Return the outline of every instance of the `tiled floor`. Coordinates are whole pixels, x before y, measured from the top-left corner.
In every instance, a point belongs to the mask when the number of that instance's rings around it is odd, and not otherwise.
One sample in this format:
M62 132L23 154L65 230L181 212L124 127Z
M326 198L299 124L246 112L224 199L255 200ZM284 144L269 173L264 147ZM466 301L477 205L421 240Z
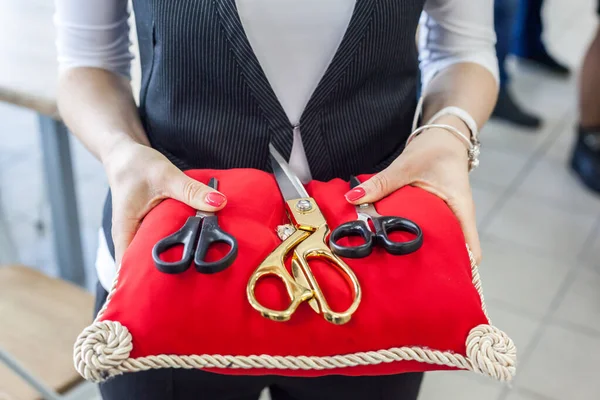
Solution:
M492 122L484 129L482 167L473 174L473 187L485 259L480 269L492 319L515 340L519 350L518 375L510 388L468 373L431 373L426 378L421 400L589 400L600 399L600 382L598 378L600 350L600 198L585 191L566 167L576 121L576 76L567 80L561 80L518 67L513 88L521 102L545 117L544 127L536 132L523 131L508 125ZM19 261L55 274L49 235L49 213L44 191L35 118L30 112L0 104L0 208L0 263ZM549 0L546 11L548 42L556 54L577 69L596 22L592 12L594 0ZM78 194L87 269L93 284L93 262L102 204L107 185L100 166L77 142L73 141ZM89 398L91 391L75 394L72 399Z

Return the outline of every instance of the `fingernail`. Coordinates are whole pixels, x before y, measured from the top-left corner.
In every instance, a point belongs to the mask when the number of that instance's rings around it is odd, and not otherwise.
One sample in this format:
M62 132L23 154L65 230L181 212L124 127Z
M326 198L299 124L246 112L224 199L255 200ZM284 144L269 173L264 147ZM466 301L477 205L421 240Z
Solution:
M345 194L345 198L349 201L352 202L357 200L361 198L366 194L365 190L361 187L358 187L351 190Z
M218 192L211 192L207 194L205 198L205 202L209 205L215 207L220 207L226 201L226 197L222 194Z

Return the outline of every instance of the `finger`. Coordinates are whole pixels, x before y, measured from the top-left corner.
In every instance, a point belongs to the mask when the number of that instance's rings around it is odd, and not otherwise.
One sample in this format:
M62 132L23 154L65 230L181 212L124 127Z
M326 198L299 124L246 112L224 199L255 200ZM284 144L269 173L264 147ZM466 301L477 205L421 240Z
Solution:
M392 164L387 168L346 193L345 197L347 201L353 204L368 203L373 203L385 197L393 192L410 183L406 174L401 167Z
M466 197L454 198L449 198L447 203L458 219L462 229L467 243L474 257L477 264L481 263L482 253L479 236L477 228L475 208L472 197L464 196Z
M117 267L121 262L122 258L133 239L140 225L140 221L135 218L128 218L115 213L113 218L112 227L112 235L115 251L115 259Z
M170 174L166 178L167 196L173 198L186 204L195 209L212 212L222 209L225 205L227 201L226 196L221 193L202 183L191 178L179 170Z

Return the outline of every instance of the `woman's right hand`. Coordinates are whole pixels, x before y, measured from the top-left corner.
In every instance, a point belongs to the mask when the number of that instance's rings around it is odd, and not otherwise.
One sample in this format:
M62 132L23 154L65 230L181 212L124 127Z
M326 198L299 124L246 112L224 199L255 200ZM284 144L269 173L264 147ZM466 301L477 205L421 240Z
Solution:
M112 235L115 247L115 259L118 266L123 255L137 231L142 220L149 211L166 198L173 198L198 210L207 211L216 211L222 209L226 203L226 197L219 192L187 176L173 164L163 155L151 147L129 140L116 144L102 160L108 179L112 194Z

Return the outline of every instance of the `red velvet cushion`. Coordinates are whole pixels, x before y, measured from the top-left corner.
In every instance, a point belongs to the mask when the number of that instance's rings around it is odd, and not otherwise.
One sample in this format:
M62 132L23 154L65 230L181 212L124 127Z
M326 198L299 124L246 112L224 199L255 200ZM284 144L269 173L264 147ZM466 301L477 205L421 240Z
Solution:
M482 299L474 286L470 259L458 221L444 202L435 196L419 188L406 187L375 204L379 214L405 216L420 225L424 236L423 246L417 252L403 256L392 256L378 248L366 259L344 259L356 274L363 291L362 302L349 323L340 326L328 323L304 302L288 322L277 322L266 319L251 307L246 297L246 287L249 277L265 257L281 242L276 233L277 225L289 223L274 176L257 170L239 169L235 170L189 170L188 175L206 184L212 175L219 179L219 190L228 197L228 205L218 213L220 226L239 241L239 254L234 264L225 271L211 275L198 274L193 267L178 276L160 273L153 264L150 250L157 241L179 229L195 210L172 199L165 200L147 215L125 256L106 308L96 322L116 321L126 328L132 337L129 359L160 355L210 355L333 356L403 347L419 347L466 356L466 342L471 329L489 323L482 309ZM450 368L412 360L332 369L315 369L213 368L208 370L225 374L275 374L297 376L387 374ZM326 183L314 181L307 186L307 191L314 197L331 228L356 218L354 207L346 202L343 195L350 189L347 182L337 179ZM349 290L334 270L315 265L315 273L331 306L341 311L350 303ZM259 284L260 299L271 305L283 306L287 298L276 280L265 280ZM84 354L77 354L75 359L91 368ZM79 342L86 340L84 331ZM364 181L369 176L359 176Z

